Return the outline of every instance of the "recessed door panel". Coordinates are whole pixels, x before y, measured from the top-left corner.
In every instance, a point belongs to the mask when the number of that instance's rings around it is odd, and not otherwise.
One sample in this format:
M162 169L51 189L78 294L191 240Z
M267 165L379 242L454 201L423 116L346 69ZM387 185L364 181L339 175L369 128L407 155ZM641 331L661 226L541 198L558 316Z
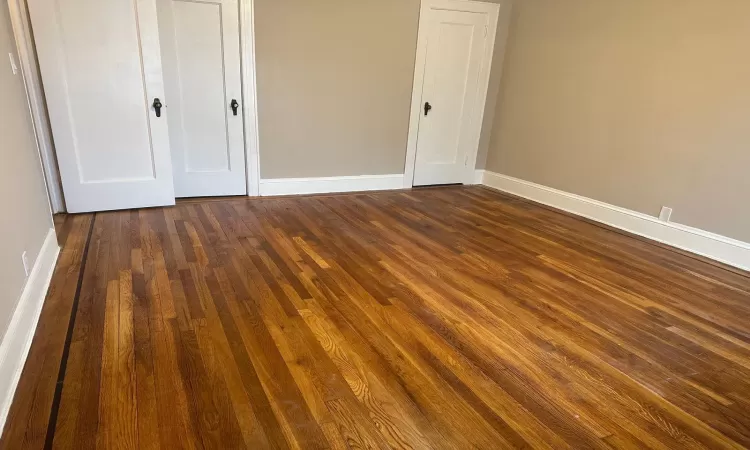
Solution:
M222 4L185 1L175 1L173 5L175 21L175 35L180 89L179 98L181 109L175 117L181 120L180 128L182 132L180 143L184 150L184 164L186 172L230 171L231 167L227 142L227 120L225 109L223 48L221 30Z

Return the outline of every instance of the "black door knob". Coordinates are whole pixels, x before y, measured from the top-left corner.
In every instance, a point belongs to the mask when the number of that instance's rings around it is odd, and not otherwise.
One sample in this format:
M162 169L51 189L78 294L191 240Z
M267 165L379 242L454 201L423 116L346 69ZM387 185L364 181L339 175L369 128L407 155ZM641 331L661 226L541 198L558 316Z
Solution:
M163 106L159 98L154 98L153 104L152 105L155 111L156 117L161 117L161 109Z
M234 117L235 116L237 116L238 112L239 104L236 99L232 99L230 105L232 109Z
M429 102L425 102L424 107L424 112L425 116L427 116L429 112L432 108L432 107Z

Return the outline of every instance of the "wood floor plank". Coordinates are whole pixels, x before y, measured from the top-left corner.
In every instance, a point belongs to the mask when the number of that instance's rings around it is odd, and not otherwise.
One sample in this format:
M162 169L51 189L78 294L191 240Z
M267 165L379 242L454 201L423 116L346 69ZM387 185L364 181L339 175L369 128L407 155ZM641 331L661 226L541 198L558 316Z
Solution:
M448 187L386 192L275 198L180 201L174 207L55 217L55 224L62 251L0 444L0 449L31 448L255 449L434 448L747 448L750 438L750 275L598 224L481 187Z
M61 226L68 231L57 234L61 249L53 276L53 281L47 294L29 355L16 391L25 394L16 396L10 409L0 444L0 448L40 448L44 446L50 413L53 403L61 361L64 351L67 331L77 289L85 251L94 219L91 215L70 216L64 215ZM56 224L61 220L56 216Z

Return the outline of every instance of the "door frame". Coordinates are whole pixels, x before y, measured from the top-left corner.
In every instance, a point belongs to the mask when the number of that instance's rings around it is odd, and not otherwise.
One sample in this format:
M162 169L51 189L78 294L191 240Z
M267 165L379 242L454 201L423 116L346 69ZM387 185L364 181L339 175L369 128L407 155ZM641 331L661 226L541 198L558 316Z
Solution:
M51 129L46 109L47 108L33 40L31 34L31 27L25 0L7 0L13 33L15 40L20 67L26 89L35 137L43 171L51 210L53 214L65 211L64 199Z
M255 40L254 7L254 0L239 0L240 36L241 80L243 117L244 123L244 139L246 166L247 188L247 195L254 197L259 196L260 169L258 111L257 101L256 63Z
M501 8L505 8L509 6L508 0L502 0L498 3L491 3L469 0L421 0L418 36L408 135L403 188L413 188L418 142L419 125L422 109L422 90L424 82L428 36L430 31L426 19L429 8L481 13L488 13L489 23L487 27L485 51L480 69L479 80L479 97L473 117L479 118L471 125L472 135L472 146L469 150L469 163L466 168L463 178L464 184L474 184L476 179L474 175L485 111L497 30Z

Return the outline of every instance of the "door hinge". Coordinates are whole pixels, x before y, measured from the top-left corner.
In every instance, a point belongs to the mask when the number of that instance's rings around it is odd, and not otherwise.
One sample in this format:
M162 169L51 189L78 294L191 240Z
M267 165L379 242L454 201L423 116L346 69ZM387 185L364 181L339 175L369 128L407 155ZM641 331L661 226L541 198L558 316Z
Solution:
M465 160L464 164L465 166L468 165L468 155L465 156Z
M484 30L484 37L487 37L488 31L488 27L489 26L485 25Z

